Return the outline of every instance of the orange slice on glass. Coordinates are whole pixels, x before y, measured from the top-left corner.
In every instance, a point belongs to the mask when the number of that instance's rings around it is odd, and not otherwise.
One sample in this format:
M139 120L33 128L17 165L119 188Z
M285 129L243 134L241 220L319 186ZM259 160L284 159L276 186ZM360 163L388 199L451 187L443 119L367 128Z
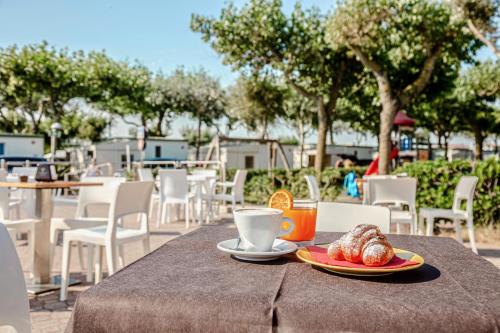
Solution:
M269 207L284 210L289 210L293 208L293 195L288 191L284 189L282 189L273 193L270 198L268 204Z

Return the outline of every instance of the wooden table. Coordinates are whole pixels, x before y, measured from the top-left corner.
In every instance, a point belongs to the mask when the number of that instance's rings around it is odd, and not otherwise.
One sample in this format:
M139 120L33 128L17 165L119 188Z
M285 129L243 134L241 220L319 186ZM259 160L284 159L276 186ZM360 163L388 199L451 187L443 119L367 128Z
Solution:
M56 181L52 182L0 182L0 187L31 189L36 191L35 208L35 218L40 221L34 224L33 246L33 281L27 284L29 293L40 293L45 291L57 289L57 285L50 275L50 223L52 216L53 207L51 190L56 189L62 189L86 186L102 186L104 183L92 182L77 182Z

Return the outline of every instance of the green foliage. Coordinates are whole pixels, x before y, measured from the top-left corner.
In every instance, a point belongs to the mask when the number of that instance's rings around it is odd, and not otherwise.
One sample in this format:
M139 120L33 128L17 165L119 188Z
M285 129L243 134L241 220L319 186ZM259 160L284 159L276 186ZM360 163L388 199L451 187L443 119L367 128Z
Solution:
M281 144L294 145L299 145L300 143L298 139L294 136L280 136L278 139L278 140Z
M298 139L296 144L304 144L307 137L312 131L314 126L317 126L318 121L313 102L309 99L298 93L292 89L288 89L285 96L284 107L284 120L291 130L297 134Z
M427 0L384 0L380 1L364 0L347 0L340 2L330 20L328 31L328 39L332 46L345 45L353 52L366 69L371 72L376 80L381 104L379 138L379 171L383 174L387 173L390 167L391 135L393 120L397 113L411 105L427 88L427 93L431 94L435 91L441 91L428 87L433 83L440 82L439 78L444 75L453 74L461 61L470 60L477 44L470 34L464 32L464 22L453 17L451 7L448 2ZM370 104L370 94L361 98Z
M474 223L483 225L500 223L500 163L492 158L474 163L464 160L449 162L442 160L411 163L396 169L394 173L404 172L418 180L417 197L417 207L451 208L454 190L460 177L466 175L476 175L479 179L474 196ZM245 185L245 201L257 204L267 204L268 197L275 191L282 188L287 189L297 198L307 198L309 195L304 175L316 174L312 168L293 169L288 173L282 169L273 169L273 176L269 178L267 170L248 170L247 179ZM318 180L323 201L334 201L342 191L344 177L351 171L355 171L359 178L367 171L365 167L347 168L327 168L319 175ZM226 178L230 179L234 176L235 170L229 170Z
M404 88L415 80L430 54L438 48L448 54L441 58L445 62L447 57L456 57L460 59L468 59L471 45L471 39L469 35L463 33L463 22L452 19L451 7L442 2L423 0L386 0L382 1L362 0L346 0L338 7L330 22L329 37L332 42L348 45L350 48L359 50L368 56L370 60L380 65L380 70L389 74L389 79L392 86Z
M209 75L205 70L201 69L195 71L187 72L179 68L175 73L176 81L176 85L180 95L180 111L196 121L196 130L195 135L196 139L195 143L196 149L196 159L200 159L200 147L202 143L202 126L211 127L216 127L218 132L218 126L217 122L226 115L226 106L225 93L221 87L219 80Z
M469 68L460 76L457 85L456 93L457 97L463 101L473 100L492 102L499 98L500 98L500 60L495 61L497 62L489 61L483 62Z
M270 76L259 77L257 76L240 76L236 82L229 90L229 96L228 100L230 117L233 117L244 125L249 131L260 131L260 137L264 138L268 136L268 128L280 117L284 116L284 102L286 87L278 83L274 77Z
M454 190L461 176L468 175L474 175L479 178L474 197L474 223L483 225L500 223L500 187L498 183L500 176L500 163L494 159L486 159L488 160L478 162L474 165L471 161L463 160L448 162L443 160L420 162L408 164L393 171L396 173L404 172L418 180L417 197L417 207L430 207L451 209Z
M108 124L107 123L106 119L100 116L90 115L84 114L75 110L76 111L65 113L60 120L63 130L61 134L60 140L64 142L71 142L75 143L75 139L86 140L93 142L100 141L103 134ZM47 120L41 123L40 128L47 140L50 136L50 127L53 123L53 121Z
M374 77L365 71L358 75L356 81L349 90L338 100L337 105L338 111L341 119L353 129L362 132L368 132L377 137L380 127L380 117L381 105L376 81Z
M13 110L8 110L10 109L2 110L0 107L0 131L10 133L24 133L30 131L30 127L28 121L20 113Z
M468 28L476 37L484 43L499 57L500 55L500 48L498 45L499 38L498 31L500 19L500 0L453 0L454 7L458 16L467 21Z
M197 136L197 132L195 128L186 126L186 127L181 128L180 133L183 139L187 141L189 146L195 146L197 142L198 138ZM214 135L209 129L205 129L201 131L201 136L200 140L201 144L206 144L210 143L214 136Z
M274 191L282 188L287 189L297 198L308 198L309 194L306 182L304 176L307 175L316 174L313 168L304 168L300 169L294 169L289 172L283 169L274 169L272 178L268 177L268 170L259 170L253 169L248 171L245 187L245 200L252 203L261 204L267 204L267 200ZM349 168L351 169L343 168L338 169L334 168L325 168L318 178L318 184L321 190L322 200L329 201L333 201L342 191L344 178L350 171L355 171L359 178L367 169L363 167ZM229 170L226 178L230 179L234 176L235 170Z
M272 69L280 72L288 81L292 81L314 95L328 94L331 84L339 65L339 58L343 57L343 53L330 47L325 40L325 29L326 17L315 8L308 10L303 10L298 2L290 16L285 15L282 10L282 2L278 0L252 0L239 9L231 3L222 10L218 18L209 18L197 15L193 15L191 27L194 31L201 33L204 41L209 42L216 51L223 55L224 63L231 65L234 69L253 72L267 71Z
M82 52L69 53L66 49L57 50L50 47L45 43L30 45L20 48L13 46L0 50L0 88L5 107L10 110L17 109L30 121L32 129L36 134L44 117L59 121L62 117L69 102L77 98L84 99L93 99L94 90L89 89L89 73L86 66L86 55Z
M500 61L493 62L488 61L471 67L461 74L457 81L454 96L459 102L461 107L457 115L461 120L462 130L473 132L476 143L476 158L482 159L482 146L484 138L493 133L497 134L500 133L500 109L497 103L500 96Z
M191 26L193 31L201 33L203 40L211 45L214 50L222 55L224 64L231 65L233 69L251 75L265 76L270 73L278 76L297 92L314 103L318 114L318 152L316 160L316 170L321 170L323 166L327 131L335 119L336 100L342 90L347 84L357 69L355 59L347 56L345 48L328 44L325 40L327 17L316 8L304 10L298 2L290 16L282 12L282 0L251 0L239 9L232 3L222 10L218 18L214 18L192 15Z

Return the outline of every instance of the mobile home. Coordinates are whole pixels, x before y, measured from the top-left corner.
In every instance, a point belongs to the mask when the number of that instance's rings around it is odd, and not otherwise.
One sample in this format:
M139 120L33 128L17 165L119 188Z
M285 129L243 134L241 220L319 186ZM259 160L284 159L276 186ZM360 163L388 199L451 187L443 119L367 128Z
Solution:
M105 163L111 163L114 170L122 169L126 166L127 158L127 146L129 147L131 162L140 161L141 157L140 149L139 151L136 138L115 138L96 143L89 148L89 155L95 158L98 164ZM146 146L144 150L144 160L169 160L178 161L187 159L188 151L188 146L187 141L180 139L170 139L158 137L150 137L146 139Z
M4 156L13 157L42 157L44 153L44 139L43 135L12 134L6 133L2 133L0 136L0 155Z

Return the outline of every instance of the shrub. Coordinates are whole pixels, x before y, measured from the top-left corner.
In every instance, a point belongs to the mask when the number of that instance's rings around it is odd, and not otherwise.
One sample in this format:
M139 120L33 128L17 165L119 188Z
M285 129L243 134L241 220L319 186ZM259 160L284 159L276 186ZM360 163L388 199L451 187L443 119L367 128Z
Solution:
M314 168L303 168L301 169L294 169L289 172L283 169L274 169L272 177L268 177L268 170L248 170L248 173L245 185L245 200L250 203L261 204L266 204L269 197L275 190L282 189L287 189L297 198L308 198L309 194L306 181L304 175L316 174ZM350 169L342 168L338 169L334 168L327 168L322 172L318 178L318 182L323 200L328 201L333 201L341 193L343 184L343 179L348 172L353 171L360 177L365 171L366 167L355 167ZM232 179L236 170L228 170L227 178Z
M464 175L476 175L479 179L474 196L474 223L483 225L500 223L500 187L498 183L500 178L500 163L492 158L474 163L466 160L448 162L443 160L414 162L396 169L394 173L406 172L410 176L418 179L417 198L417 207L451 208L454 190L460 177ZM283 188L290 190L296 198L307 198L309 195L304 175L315 174L315 170L311 168L293 169L288 173L283 169L273 169L273 175L269 178L267 170L249 170L245 186L245 200L250 203L261 204L266 204L269 197L275 190ZM348 172L355 171L360 178L367 168L361 167L356 167L351 169L339 168L327 168L319 175L318 180L323 201L334 201L342 191L343 179ZM234 177L235 170L228 170L228 180Z

